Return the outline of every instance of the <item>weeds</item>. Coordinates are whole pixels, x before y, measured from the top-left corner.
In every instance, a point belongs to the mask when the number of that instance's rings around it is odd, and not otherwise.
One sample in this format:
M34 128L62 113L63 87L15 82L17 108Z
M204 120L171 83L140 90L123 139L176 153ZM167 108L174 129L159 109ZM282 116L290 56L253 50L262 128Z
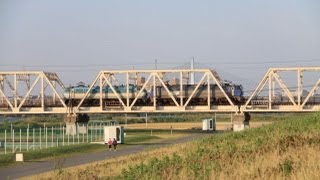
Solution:
M58 179L62 179L61 178L63 174L64 173L63 168L65 162L65 158L62 158L58 159L55 165L56 176Z
M293 164L294 164L292 160L288 159L286 159L281 163L279 165L280 172L281 172L286 176L290 175L292 173L293 169Z

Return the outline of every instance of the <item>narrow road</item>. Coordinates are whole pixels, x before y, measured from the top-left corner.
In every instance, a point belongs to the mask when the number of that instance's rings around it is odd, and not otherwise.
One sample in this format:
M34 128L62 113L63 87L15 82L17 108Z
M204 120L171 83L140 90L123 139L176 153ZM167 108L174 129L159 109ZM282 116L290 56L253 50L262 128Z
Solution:
M172 144L184 143L189 141L211 135L213 135L208 133L198 133L194 134L190 134L189 136L171 140L167 140L159 143L151 144L130 145L122 149L119 149L115 152L103 151L91 154L82 155L78 155L66 158L64 159L63 167L69 167L103 160L135 153L151 147L161 147ZM58 160L49 160L47 161L41 161L25 162L21 164L10 167L0 168L0 179L16 179L22 177L41 173L57 169L55 167L57 164Z

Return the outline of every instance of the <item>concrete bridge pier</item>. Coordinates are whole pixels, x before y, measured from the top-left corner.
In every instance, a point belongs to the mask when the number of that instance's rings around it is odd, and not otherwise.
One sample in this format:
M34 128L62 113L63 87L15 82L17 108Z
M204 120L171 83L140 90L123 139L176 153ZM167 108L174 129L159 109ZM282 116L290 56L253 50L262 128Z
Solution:
M87 124L89 120L89 116L86 114L67 114L64 116L64 120L66 125L66 135L76 135L79 133L86 134L87 132ZM80 122L82 126L79 125Z
M233 118L233 131L240 131L250 128L250 126L249 122L251 117L249 113L245 112L244 113L238 114L234 114L232 118Z

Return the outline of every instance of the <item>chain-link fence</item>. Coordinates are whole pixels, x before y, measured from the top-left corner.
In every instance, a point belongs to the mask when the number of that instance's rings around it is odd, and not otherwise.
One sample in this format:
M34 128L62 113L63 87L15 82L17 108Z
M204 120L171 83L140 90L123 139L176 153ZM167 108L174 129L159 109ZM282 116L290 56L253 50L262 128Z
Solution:
M5 129L0 132L0 154L5 154L12 153L29 151L37 149L42 149L47 148L64 146L84 143L99 142L103 141L104 136L103 127L106 126L111 126L118 125L118 122L114 121L93 121L86 124L80 124L80 123L76 125L77 129L77 134L73 135L66 134L66 127L61 125L57 127L47 127L44 125L43 127L15 129L11 124L11 129Z

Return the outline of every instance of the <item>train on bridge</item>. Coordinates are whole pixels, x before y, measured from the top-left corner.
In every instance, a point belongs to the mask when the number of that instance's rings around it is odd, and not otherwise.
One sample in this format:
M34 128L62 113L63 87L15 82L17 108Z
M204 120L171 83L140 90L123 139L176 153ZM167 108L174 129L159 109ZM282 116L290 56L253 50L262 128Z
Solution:
M30 114L53 113L114 113L120 112L130 113L153 112L247 112L311 112L320 110L320 96L319 91L320 80L317 75L320 73L320 67L299 67L295 68L270 68L266 73L254 91L250 95L246 96L242 85L222 80L215 71L208 69L195 69L157 70L126 70L100 71L91 85L81 83L66 88L56 73L39 71L0 72L0 114ZM192 73L196 77L194 82L191 81ZM143 82L137 78L144 78ZM317 82L311 85L310 82ZM291 74L295 74L293 78ZM293 80L297 77L297 81Z
M120 106L121 104L118 97L120 97L124 103L128 97L131 104L136 97L137 99L136 105L146 106L153 105L153 97L156 96L157 106L174 106L174 102L172 101L171 94L176 100L180 101L180 98L183 98L183 102L186 102L193 92L195 94L189 103L189 105L206 105L208 101L208 96L212 105L224 105L228 104L228 101L223 93L216 84L210 84L210 85L203 83L196 90L196 85L192 84L183 84L182 86L173 84L167 84L168 92L163 85L157 85L155 88L152 86L142 89L142 86L131 84L130 83L128 88L124 85L113 86L113 90L110 86L99 87L101 86L95 86L91 88L87 85L81 82L74 86L67 87L64 92L65 102L72 106L77 106L87 93L87 97L82 104L84 106L99 106L100 98L104 101L102 105L112 107ZM234 104L239 105L244 103L243 90L242 86L228 82L222 83L222 87L228 97L232 100ZM182 87L182 92L180 89Z

